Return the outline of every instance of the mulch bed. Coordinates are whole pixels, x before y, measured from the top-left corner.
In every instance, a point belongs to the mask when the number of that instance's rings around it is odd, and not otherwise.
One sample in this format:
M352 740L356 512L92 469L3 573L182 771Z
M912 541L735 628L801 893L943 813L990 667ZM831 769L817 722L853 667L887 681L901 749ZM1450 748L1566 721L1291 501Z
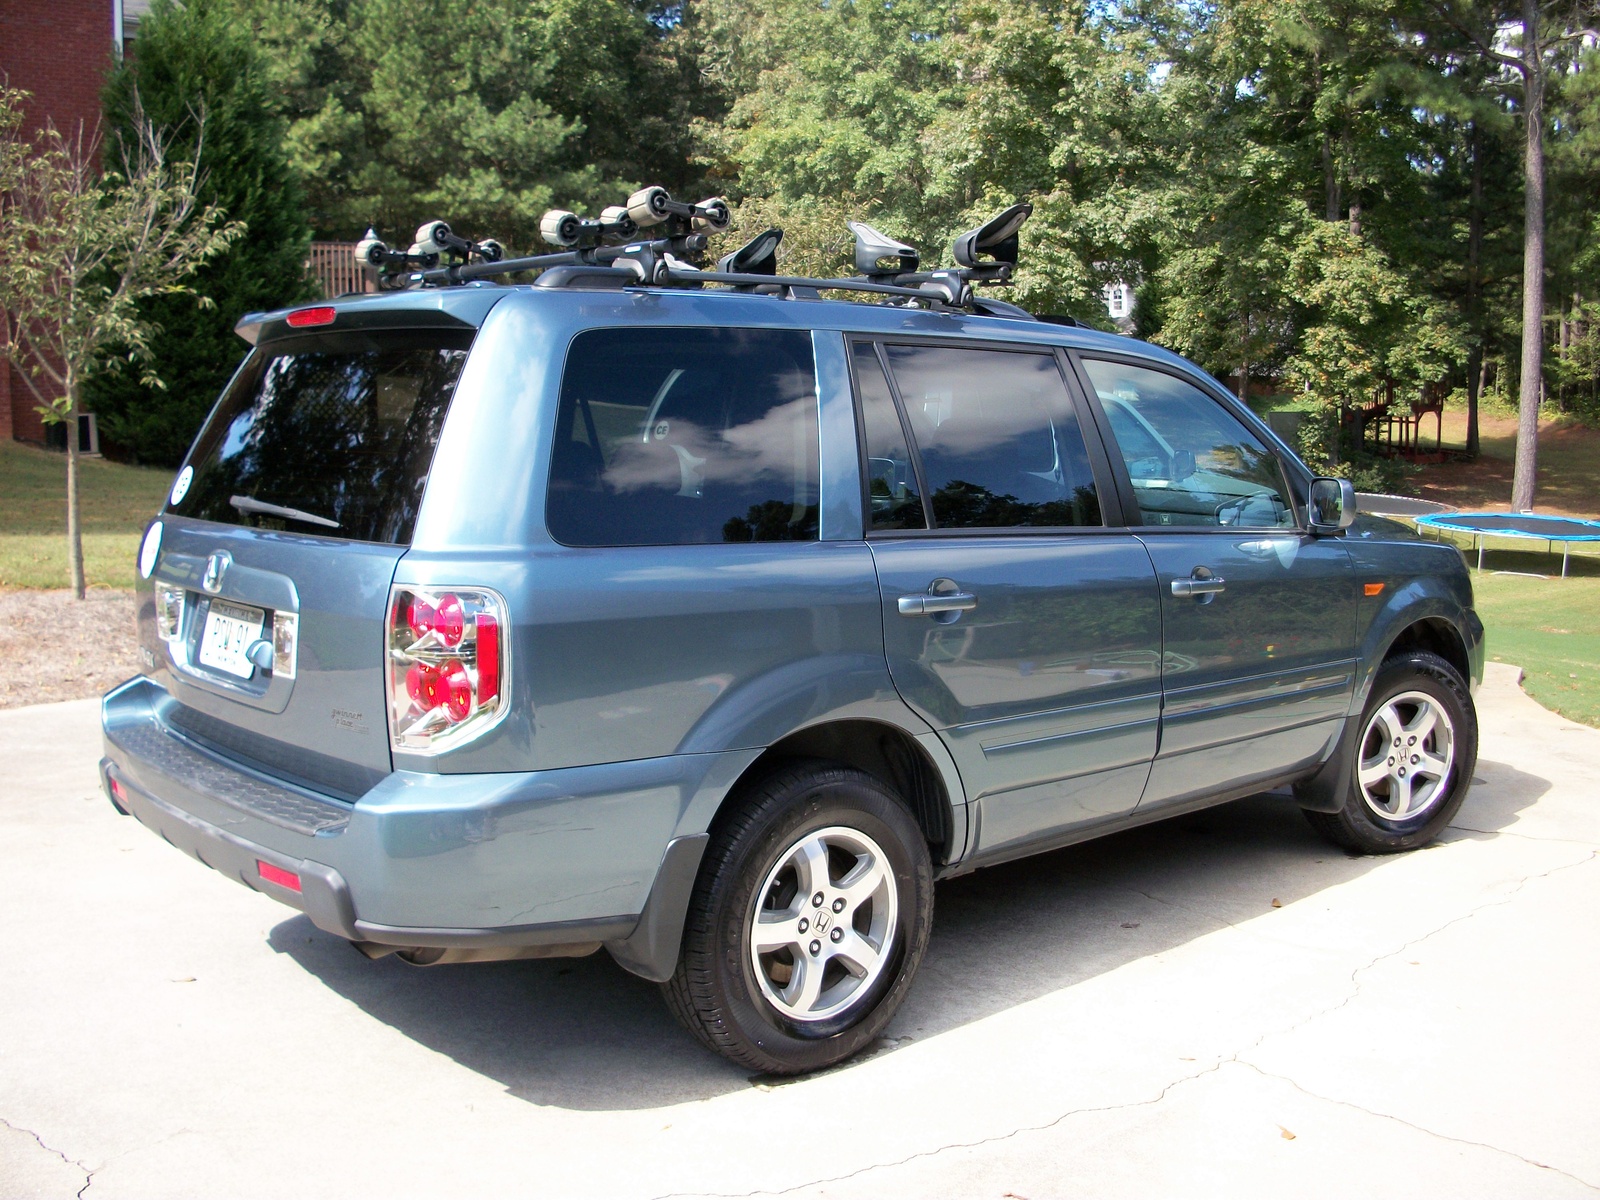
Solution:
M96 696L139 672L132 592L96 588L82 602L74 601L69 590L30 590L0 591L0 709Z

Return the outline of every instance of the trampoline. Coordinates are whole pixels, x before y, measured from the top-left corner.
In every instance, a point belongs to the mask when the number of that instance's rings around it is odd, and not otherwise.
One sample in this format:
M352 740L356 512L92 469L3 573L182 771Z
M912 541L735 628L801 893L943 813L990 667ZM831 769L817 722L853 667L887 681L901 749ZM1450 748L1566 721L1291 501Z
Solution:
M1478 556L1478 570L1483 568L1484 539L1489 536L1547 541L1551 554L1555 542L1563 543L1562 577L1567 578L1571 542L1600 542L1600 521L1568 517L1535 515L1531 513L1485 512L1468 513L1454 512L1421 515L1415 518L1417 526L1469 533L1473 538Z

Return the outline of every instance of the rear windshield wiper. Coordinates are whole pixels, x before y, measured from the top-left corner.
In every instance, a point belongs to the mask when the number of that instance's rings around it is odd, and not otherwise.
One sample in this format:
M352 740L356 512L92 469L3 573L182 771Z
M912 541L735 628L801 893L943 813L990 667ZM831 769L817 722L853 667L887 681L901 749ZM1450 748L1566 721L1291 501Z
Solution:
M282 506L257 500L249 496L235 495L230 498L229 504L240 512L274 516L337 530L340 526L337 521L292 507Z

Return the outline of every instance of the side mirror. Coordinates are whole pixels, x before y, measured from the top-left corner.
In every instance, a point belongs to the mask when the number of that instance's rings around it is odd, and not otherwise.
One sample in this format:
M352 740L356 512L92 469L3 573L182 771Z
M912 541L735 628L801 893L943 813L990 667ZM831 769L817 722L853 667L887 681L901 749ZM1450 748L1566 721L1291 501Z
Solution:
M1171 482L1180 482L1191 477L1196 472L1196 461L1194 453L1188 450L1175 450L1172 456L1171 471Z
M1312 480L1308 503L1308 519L1310 531L1315 535L1329 535L1351 527L1358 510L1355 491L1350 480L1337 478L1320 477Z

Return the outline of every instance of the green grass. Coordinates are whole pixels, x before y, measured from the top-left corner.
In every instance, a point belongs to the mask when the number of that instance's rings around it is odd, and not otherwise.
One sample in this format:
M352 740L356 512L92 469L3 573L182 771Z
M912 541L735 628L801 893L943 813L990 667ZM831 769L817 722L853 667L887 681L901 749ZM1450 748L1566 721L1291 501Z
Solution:
M69 585L65 532L65 455L0 440L0 587L63 588ZM172 476L168 470L119 465L98 458L81 460L80 510L83 523L86 579L90 586L133 587L139 536L151 517L160 508Z
M1488 570L1474 577L1477 608L1486 626L1488 659L1517 665L1525 669L1525 690L1542 705L1574 721L1600 727L1600 621L1600 574L1546 579L1494 574Z

